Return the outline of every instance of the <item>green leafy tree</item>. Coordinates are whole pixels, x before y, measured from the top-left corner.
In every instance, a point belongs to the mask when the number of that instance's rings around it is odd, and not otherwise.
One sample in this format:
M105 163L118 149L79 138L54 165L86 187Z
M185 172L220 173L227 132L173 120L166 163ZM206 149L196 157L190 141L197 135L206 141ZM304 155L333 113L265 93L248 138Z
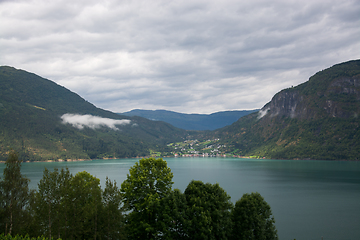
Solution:
M230 196L217 184L204 183L200 181L194 181L194 180L189 183L184 193L185 193L188 208L187 211L187 215L190 222L188 233L191 239L229 239L232 225L231 220L231 212L233 205L230 200Z
M117 186L116 181L112 182L107 178L106 179L105 188L102 194L102 203L103 205L101 217L101 225L100 229L101 231L101 235L103 239L125 239L124 232L124 219L122 207L122 196L120 190Z
M33 205L32 203L35 218L36 226L39 230L38 235L47 235L49 239L53 237L67 239L94 239L98 238L111 239L122 239L124 234L123 228L124 223L121 206L122 202L121 192L117 186L107 178L106 181L105 191L100 190L100 180L85 172L81 172L73 176L67 168L60 171L56 169L52 172L45 169L43 176L38 185L38 190L35 195Z
M73 177L68 168L65 169L61 169L60 173L58 176L59 189L60 199L60 204L58 214L58 226L57 237L62 239L62 235L67 237L70 215L71 214L68 209L70 207L66 204L68 203L71 196L70 191L71 193L71 181Z
M167 164L163 159L147 158L149 159L141 159L129 170L130 174L127 175L127 179L121 184L121 192L123 192L123 197L125 205L125 209L130 212L127 217L127 227L129 238L154 239L159 235L159 226L158 219L161 199L167 196L171 191L173 174Z
M35 217L37 224L40 228L40 233L48 236L51 238L56 235L59 239L62 235L66 236L67 224L67 212L66 197L69 196L70 186L70 182L72 175L68 169L63 169L59 172L57 168L52 172L45 168L43 176L38 185L38 190L35 195L35 200L33 206L35 213Z
M159 216L159 224L161 235L161 239L190 239L188 233L188 229L190 223L186 216L186 211L187 207L185 195L181 193L179 189L174 189L171 193L161 200L161 208Z
M96 178L87 172L83 171L78 173L72 178L70 182L70 186L69 197L66 198L67 201L65 202L66 206L68 221L68 226L69 230L68 237L78 239L96 239L99 234L99 214L101 210L101 195L100 180Z
M21 162L18 158L17 154L13 150L9 155L9 156L5 164L6 166L3 173L3 179L0 183L0 190L1 194L0 198L1 212L1 232L12 235L21 234L21 229L26 226L26 222L24 220L28 219L27 213L25 208L27 208L29 203L29 191L28 186L29 180L21 174Z
M277 231L275 227L275 221L272 215L271 208L264 199L259 193L252 193L250 194L244 194L241 199L236 202L235 207L232 213L233 229L233 239L242 239L265 240L277 240L278 238Z

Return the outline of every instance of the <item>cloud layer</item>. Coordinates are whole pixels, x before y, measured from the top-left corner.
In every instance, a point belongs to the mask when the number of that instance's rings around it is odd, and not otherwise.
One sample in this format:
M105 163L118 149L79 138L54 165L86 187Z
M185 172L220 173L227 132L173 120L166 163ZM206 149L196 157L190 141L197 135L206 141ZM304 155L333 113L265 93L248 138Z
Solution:
M103 126L108 127L114 130L120 130L115 126L118 125L125 125L130 124L131 120L124 119L122 120L118 120L89 115L69 114L65 114L61 116L62 122L65 124L70 124L74 127L78 128L79 129L83 129L84 127L88 127L94 129L98 128L103 127Z
M150 1L100 1L86 0L72 1L18 0L14 1L0 1L0 65L8 65L30 71L52 80L76 92L96 106L118 112L128 111L135 108L150 109L165 109L188 113L208 113L224 110L261 108L279 90L305 81L316 72L340 62L360 58L360 2L356 0L308 0L300 1L278 0L269 1L261 0L247 1L231 0L217 1L213 0L175 1L156 0Z

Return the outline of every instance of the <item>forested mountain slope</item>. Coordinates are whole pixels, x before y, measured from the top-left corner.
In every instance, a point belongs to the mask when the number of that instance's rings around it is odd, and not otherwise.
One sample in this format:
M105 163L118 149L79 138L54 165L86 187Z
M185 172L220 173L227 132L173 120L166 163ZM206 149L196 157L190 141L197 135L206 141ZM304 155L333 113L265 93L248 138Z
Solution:
M115 157L126 157L145 156L149 155L150 150L166 152L166 143L180 139L185 136L186 132L163 122L156 122L140 117L126 117L98 108L67 89L49 80L40 77L32 73L5 66L1 66L0 71L0 160L4 160L10 148L19 152L21 159L28 160L67 159ZM92 117L97 115L99 118Z
M210 114L187 114L164 110L146 110L137 109L129 111L130 112L119 113L126 116L138 116L157 121L163 121L168 123L176 127L187 130L213 130L224 127L231 124L235 122L240 118L254 112L259 110L227 111L217 112Z
M166 154L170 149L165 145L170 142L183 141L186 137L195 138L219 138L224 150L239 155L253 155L259 157L290 159L317 159L360 160L360 59L339 64L317 73L306 82L295 87L280 91L259 111L240 118L237 122L215 131L191 132L177 128L165 122L153 121L140 117L125 116L99 109L76 94L53 82L28 72L9 67L0 67L0 160L5 160L7 154L11 148L19 152L21 160L68 159L147 156L152 151L159 151Z
M338 64L317 73L306 82L295 87L283 90L278 93L257 113L251 114L240 119L236 123L212 133L219 137L226 146L227 150L239 155L252 155L263 157L289 159L315 159L360 160L360 59Z

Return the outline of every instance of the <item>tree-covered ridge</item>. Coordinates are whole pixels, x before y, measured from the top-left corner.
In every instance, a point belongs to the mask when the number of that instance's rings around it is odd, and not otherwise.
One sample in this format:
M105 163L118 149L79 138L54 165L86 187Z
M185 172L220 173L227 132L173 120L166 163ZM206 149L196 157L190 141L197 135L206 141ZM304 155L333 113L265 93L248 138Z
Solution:
M38 76L32 73L6 66L0 66L0 78L1 86L0 84L1 100L4 100L18 104L29 104L29 107L40 107L44 110L50 111L56 114L63 114L69 112L73 112L81 114L89 113L90 114L99 114L103 115L106 111L97 108L93 105L83 99L78 95L59 85L51 81Z
M139 160L130 170L126 180L121 184L121 188L117 187L116 183L107 179L105 189L101 189L99 179L86 172L80 172L75 175L71 174L68 169L50 171L46 169L36 191L29 191L27 185L29 181L20 174L21 163L16 154L12 153L7 160L4 172L4 179L0 181L0 203L2 207L0 213L0 239L137 239L263 239L267 240L278 239L275 223L270 207L258 193L245 194L234 206L230 200L230 196L217 184L204 183L200 181L191 181L183 193L176 189L172 189L172 183L173 174L163 159L148 158ZM17 194L16 201L11 200L14 195L14 190ZM24 186L16 190L14 186ZM12 170L12 175L8 174Z
M150 150L156 151L167 152L166 143L171 142L176 139L180 140L185 136L186 132L163 122L155 122L139 117L126 117L96 107L76 94L53 82L28 72L9 67L0 67L0 161L5 161L11 147L18 151L22 159L26 161L41 160L111 158L146 156L150 155ZM118 126L118 131L103 126L95 129L87 127L83 129L78 129L69 124L64 124L61 115L71 113L81 116L85 114L113 120L130 120L131 124Z
M240 118L258 110L227 111L217 112L210 114L187 114L164 110L146 110L136 109L120 114L127 116L138 116L157 121L163 121L168 123L176 127L187 130L213 130L232 124Z
M316 159L339 160L359 160L360 150L360 59L336 65L320 72L311 77L309 81L295 87L283 90L274 96L272 100L261 109L259 113L254 113L244 117L235 123L215 132L213 136L221 139L221 143L227 146L226 152L242 155L251 155L255 156L282 159ZM204 136L209 137L209 134Z

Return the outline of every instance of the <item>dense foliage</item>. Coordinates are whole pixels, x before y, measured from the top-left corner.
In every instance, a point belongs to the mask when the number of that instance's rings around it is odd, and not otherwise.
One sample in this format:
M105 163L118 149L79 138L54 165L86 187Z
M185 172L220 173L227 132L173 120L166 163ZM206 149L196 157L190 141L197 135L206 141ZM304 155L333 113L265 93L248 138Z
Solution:
M244 194L241 199L236 202L235 207L232 213L232 221L234 225L232 234L233 232L234 239L250 239L248 240L276 239L278 238L274 223L276 222L272 216L271 207L265 202L263 197L258 193L252 193L250 194Z
M0 240L50 240L47 238L42 236L36 237L31 237L28 235L23 236L21 235L12 236L8 234L9 235L5 235L3 232L1 235L0 233Z
M22 209L29 207L30 198L28 186L29 180L21 175L20 169L21 167L21 162L18 157L14 152L11 152L5 164L6 164L3 175L3 179L0 183L0 188L1 192L0 199L0 215L2 219L0 223L0 228L4 230L4 234L24 233L23 227L28 225L26 221L29 214Z
M121 185L121 191L123 193L125 208L129 212L127 220L127 225L128 233L131 239L154 239L159 233L158 224L158 216L160 207L160 201L171 192L172 181L173 175L171 171L167 166L167 163L161 159L150 158L148 159L142 159L131 168L130 169L126 180Z
M189 223L188 234L193 237L190 239L207 239L211 240L222 239L231 239L231 234L232 224L230 215L233 205L230 201L230 196L217 184L204 183L200 181L196 181L192 180L185 190L184 194L185 194L187 206L187 216Z
M123 238L124 219L121 207L122 201L122 197L116 183L107 179L105 189L100 189L100 180L86 172L80 172L73 176L67 168L60 171L56 169L52 172L45 169L43 176L38 185L38 190L34 192L29 192L28 187L28 180L21 176L20 171L21 161L17 159L16 154L12 153L7 160L4 172L4 178L1 182L1 205L4 206L1 216L0 223L0 233L8 234L14 236L18 234L24 235L28 234L33 237L42 236L47 236L49 240L53 238L72 239L119 239ZM6 173L13 170L16 173L10 176ZM9 179L13 186L8 186Z
M254 239L278 239L270 207L258 193L245 196L236 203L235 208L226 192L217 184L204 183L200 181L191 181L183 194L177 189L172 190L172 172L163 159L142 159L132 167L120 190L115 183L107 179L105 189L101 189L99 179L86 172L80 172L75 175L71 174L68 169L50 171L46 169L36 191L30 193L27 187L28 180L20 174L21 162L13 152L8 158L4 172L4 178L0 183L2 211L0 217L0 239L32 240L39 239L177 239L238 239L250 231L261 238ZM15 194L8 194L10 188L6 187L11 178L13 186L22 186ZM13 195L23 203L14 202L12 211L10 204ZM9 175L8 171L14 171L16 179ZM251 222L255 227L254 231L248 226ZM246 199L245 209L242 199ZM17 236L19 234L26 237Z

